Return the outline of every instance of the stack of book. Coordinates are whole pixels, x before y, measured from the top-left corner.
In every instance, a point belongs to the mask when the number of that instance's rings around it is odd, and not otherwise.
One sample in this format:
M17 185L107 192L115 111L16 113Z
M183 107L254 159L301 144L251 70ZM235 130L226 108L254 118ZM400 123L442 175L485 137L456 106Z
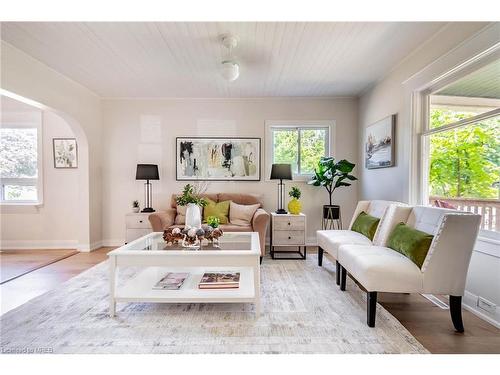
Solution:
M161 280L156 283L153 289L164 290L176 290L180 289L184 282L188 277L190 273L178 273L170 272L165 275Z
M222 289L239 288L240 272L208 272L204 274L199 283L199 289Z

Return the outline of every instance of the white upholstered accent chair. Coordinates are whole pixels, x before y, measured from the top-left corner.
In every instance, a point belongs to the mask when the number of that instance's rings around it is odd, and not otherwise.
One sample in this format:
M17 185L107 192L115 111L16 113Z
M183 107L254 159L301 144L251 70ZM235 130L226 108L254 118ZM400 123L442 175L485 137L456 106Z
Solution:
M472 252L477 236L481 219L480 215L447 209L423 206L407 207L395 207L385 229L390 233L399 222L434 236L428 252L421 268L403 255L385 246L344 244L338 248L338 260L341 266L340 290L345 290L347 272L367 290L367 324L372 328L375 324L377 292L408 293L423 293L449 295L451 317L456 331L464 332L461 313L461 302L464 292L467 273Z
M318 265L322 266L323 255L325 251L336 260L336 279L337 285L340 285L340 265L338 262L338 250L341 245L348 244L366 245L369 246L373 244L385 245L386 237L383 228L385 225L385 216L388 212L390 206L404 205L403 203L383 200L373 200L369 201L359 201L356 208L350 223L348 230L317 230L318 254ZM370 215L381 219L374 236L373 241L362 234L351 230L353 224L357 216L363 211Z

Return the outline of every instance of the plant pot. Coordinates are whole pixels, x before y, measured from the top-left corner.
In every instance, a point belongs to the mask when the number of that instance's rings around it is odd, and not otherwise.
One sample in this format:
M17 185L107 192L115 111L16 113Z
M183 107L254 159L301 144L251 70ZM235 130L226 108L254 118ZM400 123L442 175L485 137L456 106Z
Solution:
M139 213L140 211L140 207L132 207L133 214L134 213Z
M296 215L300 214L301 210L301 202L296 198L292 198L288 204L288 209L290 213Z
M323 218L325 219L338 220L340 217L340 206L338 205L323 205Z
M193 203L189 203L186 208L186 215L185 224L188 229L191 228L201 228L201 211L199 206Z

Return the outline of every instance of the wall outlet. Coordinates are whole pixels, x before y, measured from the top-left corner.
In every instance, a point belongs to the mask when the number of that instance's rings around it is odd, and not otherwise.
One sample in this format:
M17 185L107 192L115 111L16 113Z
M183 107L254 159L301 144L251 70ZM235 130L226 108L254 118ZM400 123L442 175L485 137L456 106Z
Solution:
M496 305L492 302L485 299L481 297L478 297L477 304L477 306L481 309L490 313L495 313L496 311Z

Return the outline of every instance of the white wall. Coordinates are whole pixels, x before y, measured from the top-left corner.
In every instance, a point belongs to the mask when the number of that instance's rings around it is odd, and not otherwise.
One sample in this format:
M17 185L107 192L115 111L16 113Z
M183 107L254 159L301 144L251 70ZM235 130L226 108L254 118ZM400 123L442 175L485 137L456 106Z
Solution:
M67 123L58 116L50 112L44 111L42 115L43 181L43 205L39 207L7 206L2 206L0 215L1 227L1 248L5 249L18 248L76 248L78 244L78 225L79 169L54 169L52 139L62 137L73 138L74 134ZM2 117L8 114L2 108Z
M68 123L77 138L79 149L79 168L81 172L79 181L78 234L78 246L82 251L100 247L102 238L101 225L101 185L100 181L101 143L101 115L100 98L89 90L14 47L2 41L1 46L1 88L10 92L35 101L43 105L46 109L56 113Z
M364 141L365 128L380 119L392 114L398 114L396 129L396 167L372 170L360 168L359 172L361 176L359 185L359 199L388 199L409 202L410 198L410 141L411 137L410 118L406 115L409 111L407 98L403 82L417 74L423 69L455 48L466 45L468 39L475 35L489 25L488 23L450 23L406 59L386 77L360 97L359 108L359 161L364 160ZM493 241L487 241L479 240L473 253L467 280L465 302L469 309L473 309L477 313L482 315L500 327L500 284L499 280L500 266L500 244ZM479 310L475 304L479 295L497 304L496 312L490 313ZM480 248L487 248L486 252L479 252ZM475 53L471 52L472 56L464 56L465 59L473 57ZM450 70L457 65L453 65L446 68Z
M160 167L160 181L153 182L154 208L160 210L169 207L171 193L179 193L185 182L175 182L175 137L180 136L237 136L262 138L262 182L211 182L208 192L251 192L265 194L265 209L276 210L276 182L265 182L264 163L269 162L264 154L265 120L334 120L336 124L335 136L332 133L332 149L334 157L347 159L357 163L357 99L347 98L330 99L265 98L260 99L214 99L158 100L154 99L134 100L103 100L103 121L104 125L103 144L103 235L106 244L122 244L125 237L124 215L129 212L132 200L137 199L143 204L143 182L135 181L135 167L138 162L158 163ZM327 193L322 189L307 185L303 182L293 182L303 190L303 210L308 216L308 237L314 242L315 230L320 228L320 207L327 202ZM342 212L347 223L354 209L357 199L356 185L337 192L334 200L342 206ZM142 143L141 138L141 125L156 121L161 124L161 134L156 143ZM357 167L353 173L359 173Z

